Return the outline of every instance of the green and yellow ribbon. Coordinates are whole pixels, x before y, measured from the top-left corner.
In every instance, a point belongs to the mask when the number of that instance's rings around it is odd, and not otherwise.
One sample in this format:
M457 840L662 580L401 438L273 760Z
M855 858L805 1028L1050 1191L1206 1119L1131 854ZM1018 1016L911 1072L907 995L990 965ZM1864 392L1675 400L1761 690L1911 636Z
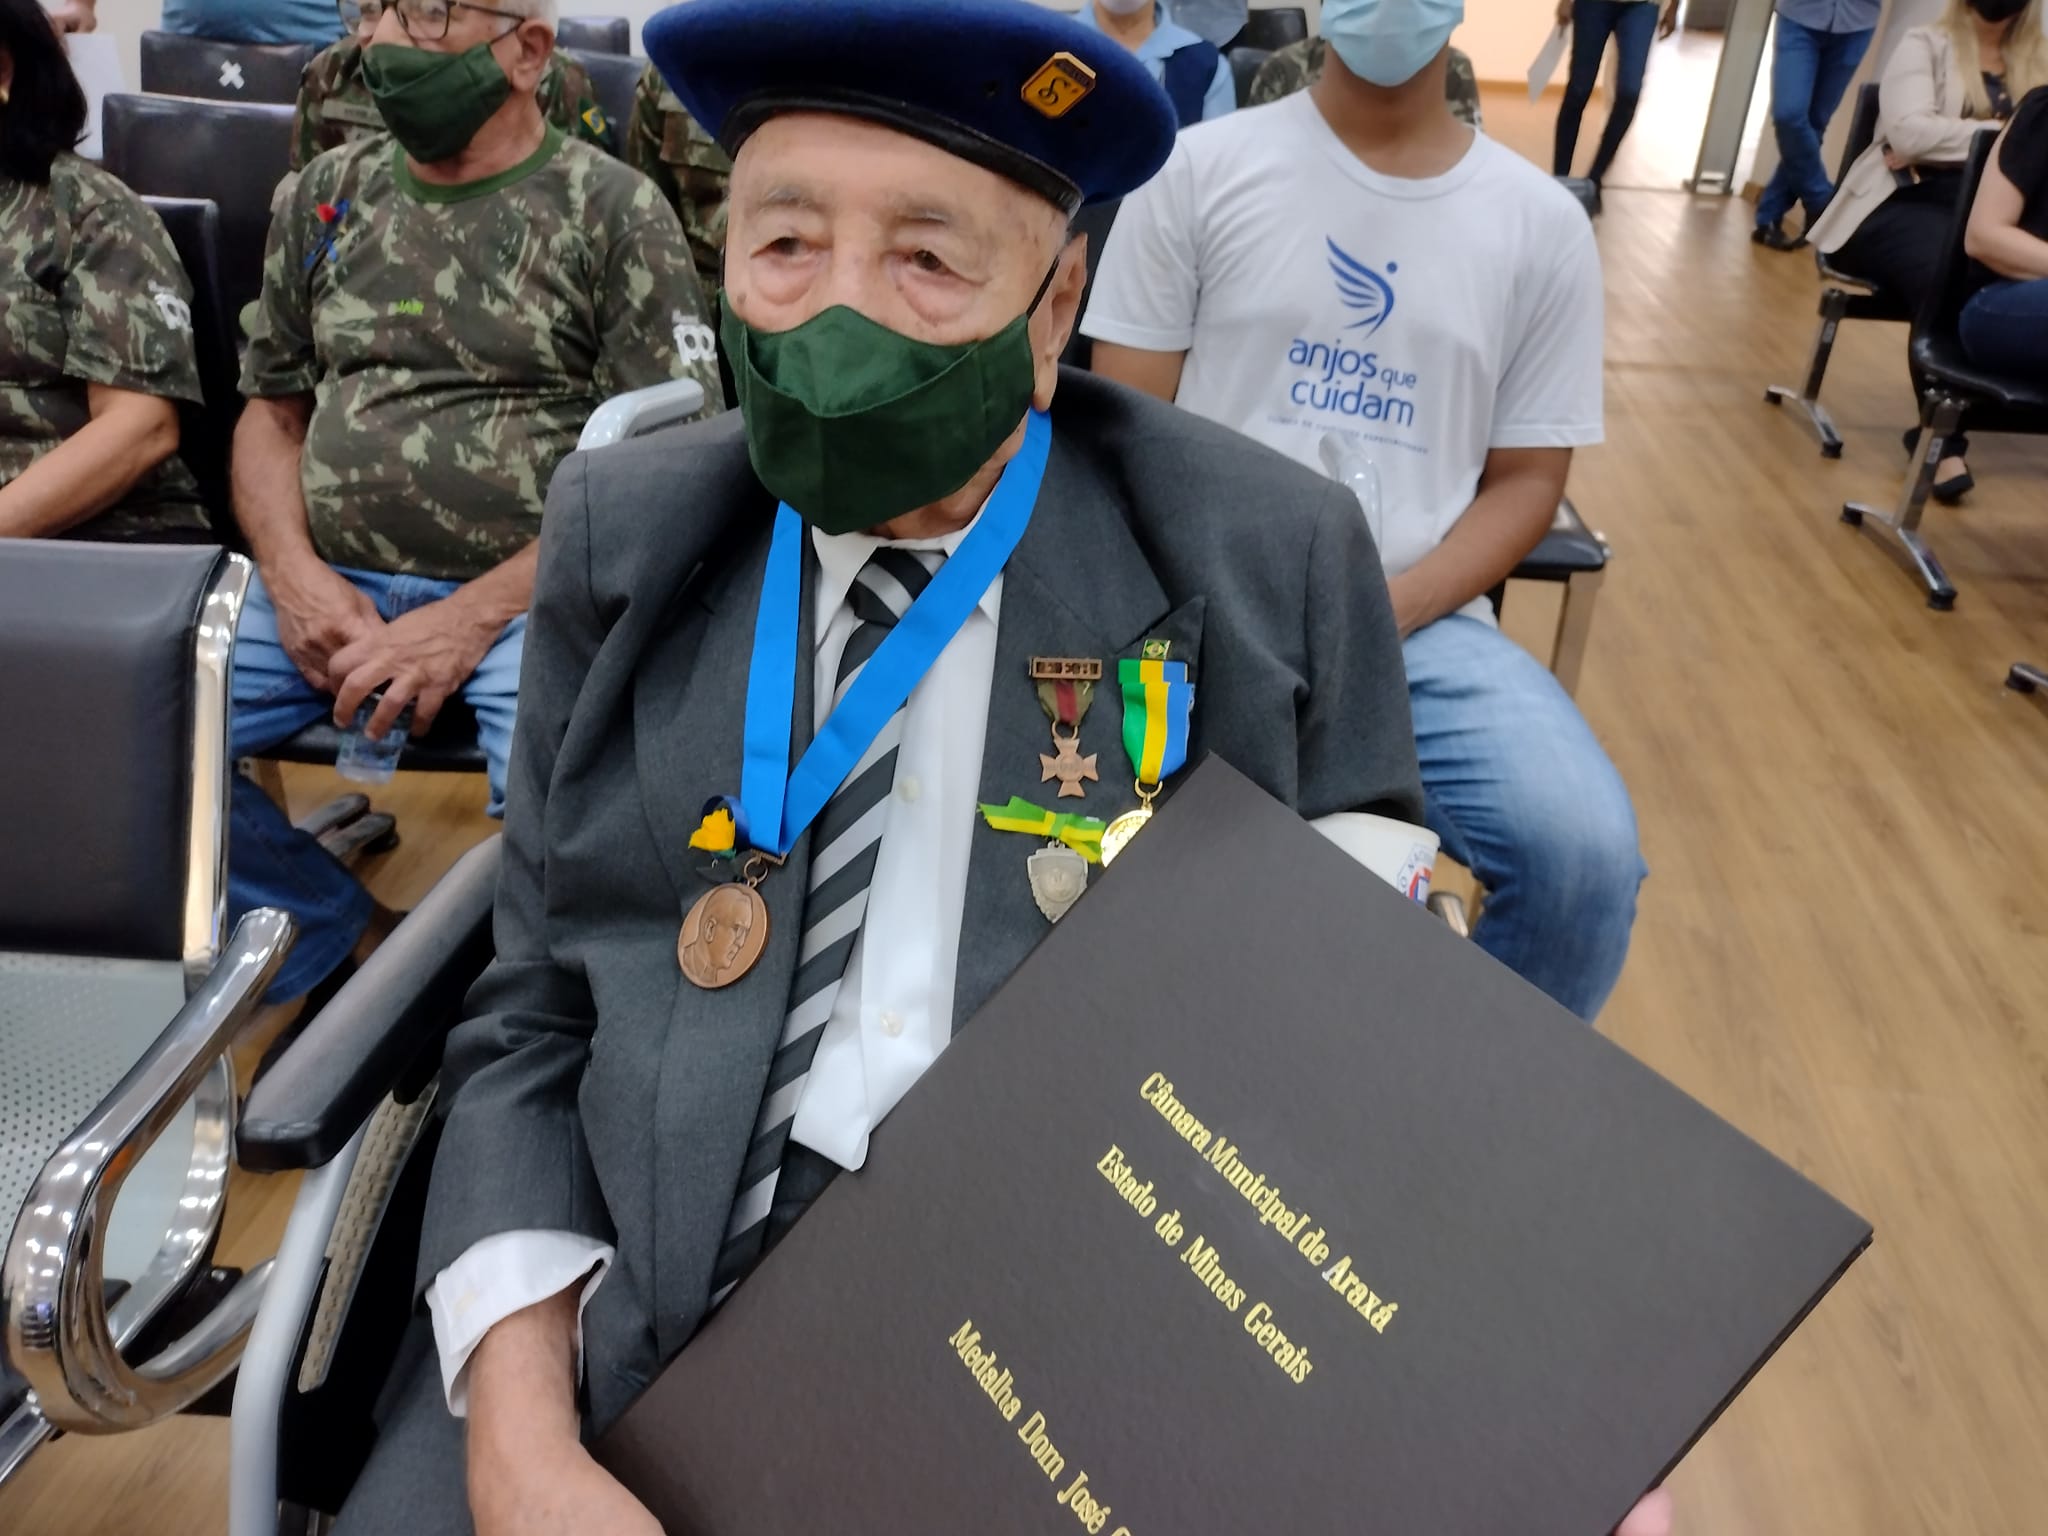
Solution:
M1045 809L1019 797L1012 797L1007 805L997 806L984 803L978 808L986 821L994 830L1027 834L1061 842L1076 850L1090 863L1100 863L1100 841L1106 825L1101 819L1069 813L1060 813Z

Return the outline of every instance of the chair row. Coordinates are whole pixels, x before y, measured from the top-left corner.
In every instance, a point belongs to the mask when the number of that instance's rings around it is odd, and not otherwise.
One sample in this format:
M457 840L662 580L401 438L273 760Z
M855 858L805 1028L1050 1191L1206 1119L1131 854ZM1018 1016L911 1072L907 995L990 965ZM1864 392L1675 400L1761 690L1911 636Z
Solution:
M278 1259L239 1273L213 1265L233 1164L260 1171L356 1162L366 1124L393 1088L411 1105L371 1154L420 1129L423 1091L464 991L489 957L496 840L463 859L238 1107L229 1051L288 952L294 932L286 914L259 910L225 930L232 650L253 568L244 557L214 548L0 540L0 715L37 722L37 748L0 759L0 797L36 812L0 820L0 1082L15 1090L0 1098L0 1482L56 1431L110 1433L143 1427L180 1412L220 1412L260 1303L292 1320L252 1337L272 1367L303 1347L305 1308L325 1277L326 1224L308 1249L305 1217L295 1212ZM614 399L594 413L578 445L587 451L674 426L702 409L702 386L679 380ZM237 1530L275 1530L275 1501L251 1508L237 1493ZM288 1374L295 1394L348 1378L346 1361L330 1361L314 1376ZM336 1185L315 1175L301 1196L333 1220ZM280 1391L283 1377L245 1370L236 1393ZM308 1476L328 1475L327 1447L304 1446ZM328 1020L379 1018L374 1042ZM353 1043L347 1065L334 1054L336 1032ZM360 1209L355 1217L373 1231L381 1208ZM407 1282L391 1293L408 1312Z
M321 50L314 44L244 44L158 31L145 31L140 38L140 87L145 93L253 103L295 103L304 66ZM630 24L627 18L614 16L561 17L557 30L557 45L575 53L619 56L630 52Z
M1875 534L1919 581L1930 607L1943 612L1953 607L1957 590L1919 529L1938 467L1964 428L1984 433L2048 435L2048 390L2033 382L1999 376L1973 364L1961 342L1958 321L1978 282L1966 246L1970 214L1997 135L1979 132L1968 159L1935 280L1918 311L1900 299L1832 266L1824 255L1816 255L1822 279L1821 325L1805 386L1797 393L1787 386L1771 386L1765 393L1770 404L1793 403L1814 427L1824 457L1838 458L1843 450L1840 435L1818 397L1839 325L1846 319L1904 321L1910 325L1908 344L1912 365L1927 385L1921 397L1918 439L1894 511L1852 501L1841 507L1841 521ZM1842 167L1843 174L1874 138L1879 105L1877 84L1861 88Z

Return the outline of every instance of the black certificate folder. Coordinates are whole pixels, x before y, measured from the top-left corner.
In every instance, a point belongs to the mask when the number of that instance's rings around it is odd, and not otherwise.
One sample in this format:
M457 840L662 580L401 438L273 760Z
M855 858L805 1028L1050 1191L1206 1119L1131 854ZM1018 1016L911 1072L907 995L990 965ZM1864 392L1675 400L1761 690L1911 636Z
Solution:
M1663 1476L1871 1239L1864 1220L1405 900L1227 765L1207 761L1028 959L876 1134L867 1168L837 1182L597 1447L672 1533L1027 1536L1346 1531L1392 1536L1601 1536Z

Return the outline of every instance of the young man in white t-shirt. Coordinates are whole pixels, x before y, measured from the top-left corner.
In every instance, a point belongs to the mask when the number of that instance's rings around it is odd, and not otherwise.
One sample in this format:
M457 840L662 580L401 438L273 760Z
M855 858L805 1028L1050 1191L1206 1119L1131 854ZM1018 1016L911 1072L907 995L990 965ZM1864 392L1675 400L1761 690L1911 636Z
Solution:
M1543 537L1560 500L1574 447L1602 440L1602 279L1589 221L1572 197L1528 162L1455 120L1445 105L1445 49L1461 0L1325 0L1328 67L1312 91L1185 131L1162 173L1122 204L1081 331L1094 340L1095 370L1226 424L1313 467L1369 455L1382 492L1374 527L1400 625L1431 827L1490 893L1475 937L1490 952L1589 1021L1605 1001L1624 964L1643 866L1627 790L1573 702L1548 672L1498 631L1487 595Z

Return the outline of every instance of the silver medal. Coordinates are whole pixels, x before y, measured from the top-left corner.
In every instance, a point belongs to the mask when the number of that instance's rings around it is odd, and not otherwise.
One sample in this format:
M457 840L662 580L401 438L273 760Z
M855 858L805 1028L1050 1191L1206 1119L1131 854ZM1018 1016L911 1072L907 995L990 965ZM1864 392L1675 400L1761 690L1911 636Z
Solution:
M1056 922L1069 910L1086 890L1088 863L1079 852L1064 844L1055 843L1035 851L1026 863L1033 899L1048 921Z

